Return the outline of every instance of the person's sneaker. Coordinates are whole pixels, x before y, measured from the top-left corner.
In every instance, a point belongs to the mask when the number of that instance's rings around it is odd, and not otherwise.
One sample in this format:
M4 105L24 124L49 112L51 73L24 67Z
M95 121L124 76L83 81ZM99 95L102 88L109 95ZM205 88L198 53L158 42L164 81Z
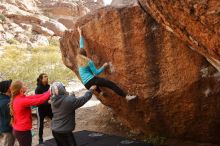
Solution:
M126 101L127 100L129 101L134 99L138 96L134 95L127 95L126 97Z

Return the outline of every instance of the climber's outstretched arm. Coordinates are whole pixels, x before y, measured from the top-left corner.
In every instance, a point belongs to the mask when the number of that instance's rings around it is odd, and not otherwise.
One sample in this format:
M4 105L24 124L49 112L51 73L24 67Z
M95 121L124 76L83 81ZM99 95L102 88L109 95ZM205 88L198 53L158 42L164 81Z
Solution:
M79 26L77 29L79 33L80 37L79 41L80 45L80 49L84 48L84 39L82 35L82 31Z
M80 49L84 48L84 39L82 35L80 35Z

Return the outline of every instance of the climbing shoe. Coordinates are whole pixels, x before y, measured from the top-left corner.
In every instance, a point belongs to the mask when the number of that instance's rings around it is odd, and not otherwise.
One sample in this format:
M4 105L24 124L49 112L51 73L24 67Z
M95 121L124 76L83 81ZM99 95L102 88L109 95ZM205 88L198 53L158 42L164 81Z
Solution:
M134 95L127 95L126 97L126 101L127 100L129 101L134 99L138 96Z

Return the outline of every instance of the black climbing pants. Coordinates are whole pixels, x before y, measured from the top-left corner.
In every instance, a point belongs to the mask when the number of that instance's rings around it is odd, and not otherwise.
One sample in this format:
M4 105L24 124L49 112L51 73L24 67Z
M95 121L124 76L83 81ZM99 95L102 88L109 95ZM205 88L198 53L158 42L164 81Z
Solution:
M96 85L97 87L96 91L99 93L101 92L100 88L98 87L106 87L112 90L120 96L125 97L126 97L126 93L113 82L108 80L104 78L96 77L92 78L87 84L86 82L85 86L88 90L91 86Z

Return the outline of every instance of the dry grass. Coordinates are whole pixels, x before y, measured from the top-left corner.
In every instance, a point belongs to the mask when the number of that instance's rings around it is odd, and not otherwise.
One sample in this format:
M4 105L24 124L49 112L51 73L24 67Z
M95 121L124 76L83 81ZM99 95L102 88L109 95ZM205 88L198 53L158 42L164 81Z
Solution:
M1 70L0 71L0 80L10 79L17 80L21 80L25 81L30 89L30 90L34 88L35 88L36 83L36 79L40 73L48 73L50 82L55 81L61 81L65 83L69 82L71 79L75 77L71 71L66 67L63 64L60 52L58 40L51 40L49 46L43 46L36 48L29 48L23 49L19 48L15 45L12 45L5 47L5 51L1 57L0 66Z

